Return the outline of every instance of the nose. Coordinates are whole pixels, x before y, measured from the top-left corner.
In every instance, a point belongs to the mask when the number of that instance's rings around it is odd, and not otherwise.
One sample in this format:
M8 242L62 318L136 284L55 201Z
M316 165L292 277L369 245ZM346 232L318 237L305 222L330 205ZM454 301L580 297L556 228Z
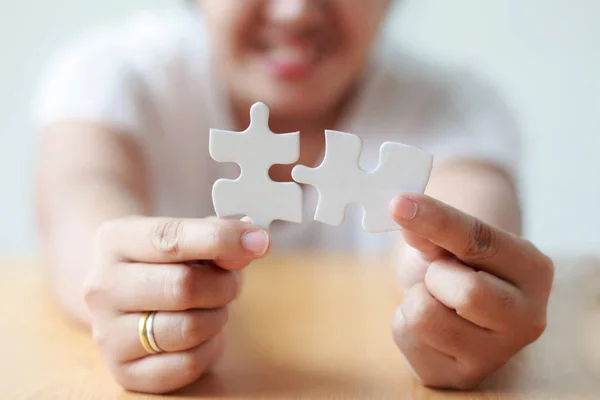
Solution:
M289 24L310 22L318 15L320 7L316 4L315 0L270 0L268 3L267 15L270 21L281 24Z

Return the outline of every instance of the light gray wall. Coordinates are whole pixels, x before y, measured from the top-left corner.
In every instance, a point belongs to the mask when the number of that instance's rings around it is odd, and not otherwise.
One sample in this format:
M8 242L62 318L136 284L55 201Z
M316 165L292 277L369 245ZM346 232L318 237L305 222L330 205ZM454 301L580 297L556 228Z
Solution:
M600 2L593 0L413 0L407 2L400 23L394 31L398 39L436 58L453 63L469 63L487 74L499 84L516 110L524 133L526 157L523 167L523 193L527 235L544 249L557 254L591 252L600 253L600 109L600 24L596 21L600 11Z
M39 75L47 59L67 41L94 24L115 21L138 9L167 6L177 2L170 0L0 0L0 189L0 254L13 253L31 253L37 249L32 208L32 189L31 178L36 152L35 134L32 130L30 120L32 96Z
M600 253L600 159L597 154L600 147L600 78L600 27L594 19L600 14L600 2L593 0L489 0L406 0L393 24L392 33L396 40L444 62L467 63L495 80L517 111L524 134L527 158L524 164L523 187L527 235L542 248L557 254L591 252ZM36 249L31 198L31 176L35 153L35 137L29 122L31 95L44 60L67 40L92 24L122 18L135 9L172 5L176 0L52 0L0 0L0 195L0 253L28 253Z

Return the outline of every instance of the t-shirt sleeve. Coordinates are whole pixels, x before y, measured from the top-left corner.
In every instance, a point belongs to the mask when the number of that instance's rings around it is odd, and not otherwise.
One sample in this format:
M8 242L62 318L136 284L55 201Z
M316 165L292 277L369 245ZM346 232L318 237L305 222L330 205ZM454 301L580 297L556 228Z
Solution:
M517 122L513 112L495 87L471 74L462 74L453 78L434 99L427 113L430 117L428 133L426 140L428 150L434 154L436 165L450 160L459 159L475 160L493 164L504 169L513 176L517 173L521 155L520 134Z
M99 31L89 34L66 47L55 56L46 67L39 83L35 99L33 114L34 122L37 127L44 127L65 120L74 120L101 124L123 134L136 135L143 130L140 102L141 81L118 37L118 32Z

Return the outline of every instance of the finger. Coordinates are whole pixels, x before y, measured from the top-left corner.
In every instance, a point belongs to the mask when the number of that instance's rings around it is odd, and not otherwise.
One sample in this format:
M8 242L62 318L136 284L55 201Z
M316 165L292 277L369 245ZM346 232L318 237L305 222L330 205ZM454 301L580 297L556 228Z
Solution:
M423 385L439 388L455 388L455 372L458 367L458 363L456 359L433 349L420 342L413 342L404 335L406 334L403 333L394 335L396 344L403 354L411 372ZM394 317L394 325L402 326L404 323L399 313Z
M399 271L399 276L405 287L410 287L417 283L423 282L426 271L430 263L435 260L449 253L445 250L430 241L419 236L407 230L401 232L404 243L400 248L401 262Z
M425 277L425 283L430 293L439 301L447 307L456 311L459 316L483 328L501 332L511 330L519 320L526 307L526 300L522 292L514 286L484 271L476 271L472 268L464 265L454 258L445 258L433 262L427 270Z
M225 261L248 260L264 256L268 252L270 245L270 238L267 232L247 222L228 219L211 218L203 219L183 219L132 217L109 222L103 225L98 234L97 244L101 254L109 254L118 259L151 263L173 263L197 260L212 260Z
M540 261L540 253L528 242L484 223L479 220L428 196L414 194L398 195L390 205L390 211L397 222L406 229L423 238L445 249L467 264L476 266L492 274L516 284L532 282L538 278L537 273L543 271L546 267ZM519 264L515 264L515 260L519 260Z
M130 362L113 366L114 374L119 384L128 390L148 393L161 394L168 393L186 386L194 382L208 370L218 359L224 349L224 335L222 333L197 347L183 352L158 354Z
M429 347L444 355L466 362L473 361L485 355L491 341L493 333L480 328L456 315L456 313L443 305L430 294L424 284L417 284L405 292L404 299L398 310L399 320L395 328L398 338Z
M215 260L213 263L214 265L226 270L240 272L250 264L255 259L251 259L245 258L247 259L233 260Z
M435 260L448 253L446 250L428 240L412 232L404 229L402 233L404 242L416 250L420 253L420 258L426 262L430 262Z
M463 382L459 373L462 366L458 359L454 357L434 349L424 342L420 338L411 327L411 323L407 321L401 306L397 308L393 321L393 331L394 341L403 354L412 373L423 385L437 388L458 389L467 388L471 382Z
M104 272L105 276L92 278L86 291L86 301L95 308L117 310L123 313L149 311L181 311L191 309L209 309L222 307L233 301L237 296L239 285L237 272L229 271L210 265L191 266L182 264L118 264Z
M228 309L224 307L219 309L205 310L193 310L178 312L159 312L155 314L153 322L153 335L156 343L163 352L182 352L196 347L220 333L226 324L228 317ZM99 340L100 347L108 354L115 354L119 362L126 362L138 359L149 355L141 344L138 334L138 325L141 315L140 313L130 313L111 319L102 335L103 340Z
M425 260L420 252L411 246L406 245L401 247L399 255L400 255L397 272L402 286L406 289L424 281L425 274L430 263L431 262Z

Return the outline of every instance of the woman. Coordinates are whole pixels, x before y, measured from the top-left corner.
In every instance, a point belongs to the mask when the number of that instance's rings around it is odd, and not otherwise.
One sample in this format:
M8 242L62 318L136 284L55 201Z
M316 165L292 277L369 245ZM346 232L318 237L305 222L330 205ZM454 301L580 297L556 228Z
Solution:
M223 350L222 332L227 320L227 305L237 296L239 272L274 248L316 248L350 251L386 248L401 251L399 265L406 291L393 322L393 336L421 383L434 387L471 388L544 332L546 306L553 279L552 261L520 236L520 211L513 181L517 147L516 132L509 114L493 91L467 74L431 67L380 45L380 30L390 6L390 0L353 1L343 0L197 1L197 7L170 15L144 15L118 27L93 33L58 57L49 70L40 91L38 120L43 132L38 181L39 228L58 300L69 314L91 327L114 378L126 389L157 393L171 391L195 381L218 359ZM350 214L343 227L334 229L309 221L316 197L307 190L307 216L303 224L274 225L269 233L246 221L227 221L212 217L211 186L216 178L234 173L209 159L207 145L209 128L243 130L248 124L250 105L259 100L269 105L273 132L301 132L301 165L317 165L325 149L323 129L337 129L361 135L365 142L363 158L365 169L376 165L379 145L387 139L418 146L434 154L436 160L426 196L398 193L388 210L403 230L401 237L363 234L358 213ZM152 310L154 343L138 339L138 321ZM276 165L270 172L275 181L289 181L292 165ZM214 266L199 266L195 260L214 260Z

